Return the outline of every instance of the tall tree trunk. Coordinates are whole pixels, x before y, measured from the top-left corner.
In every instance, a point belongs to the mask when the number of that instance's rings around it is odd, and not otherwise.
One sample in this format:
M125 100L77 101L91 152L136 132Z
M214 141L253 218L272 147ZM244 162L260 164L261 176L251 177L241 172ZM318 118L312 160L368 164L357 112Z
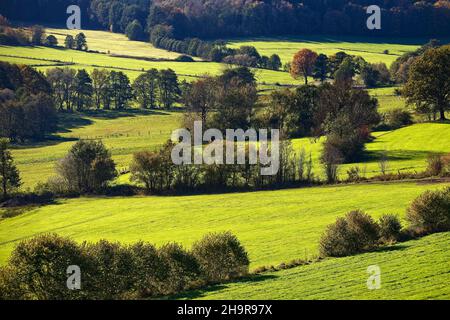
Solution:
M442 106L439 111L440 111L440 119L441 121L445 121L446 120L445 111L444 107Z

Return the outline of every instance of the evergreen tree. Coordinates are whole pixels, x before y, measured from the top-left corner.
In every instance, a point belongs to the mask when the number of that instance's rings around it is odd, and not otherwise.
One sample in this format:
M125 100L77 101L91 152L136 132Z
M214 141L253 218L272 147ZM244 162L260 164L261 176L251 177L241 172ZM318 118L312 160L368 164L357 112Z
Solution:
M20 187L21 183L20 175L18 170L14 163L11 153L9 150L9 141L6 139L0 139L0 183L2 190L2 199L6 199L11 191L16 188Z
M87 51L88 49L86 37L84 34L85 33L80 33L76 35L75 40L75 49L78 50Z
M90 105L91 101L91 97L93 93L92 80L86 70L83 69L78 71L75 77L75 88L74 103L76 106L77 110L82 110L86 107Z
M75 41L73 37L74 36L68 35L67 35L65 39L64 45L65 43L65 48L69 49L73 49L74 47Z

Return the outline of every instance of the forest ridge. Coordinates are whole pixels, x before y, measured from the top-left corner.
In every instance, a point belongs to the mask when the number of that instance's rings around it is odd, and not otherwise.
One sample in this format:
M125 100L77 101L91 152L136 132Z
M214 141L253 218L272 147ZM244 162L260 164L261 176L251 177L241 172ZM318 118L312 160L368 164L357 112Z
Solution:
M413 37L420 36L437 37L450 35L450 2L446 0L433 1L385 0L259 0L125 0L121 1L113 0L13 0L0 2L0 13L12 20L50 24L65 24L67 18L66 11L68 6L74 4L79 5L82 11L82 27L106 29L123 33L131 22L137 20L147 32L157 25L172 26L174 38L181 39L192 37L207 38L216 38L246 36L292 35L303 34L368 35ZM367 15L366 8L371 5L379 5L382 11L382 30L368 30L366 26Z

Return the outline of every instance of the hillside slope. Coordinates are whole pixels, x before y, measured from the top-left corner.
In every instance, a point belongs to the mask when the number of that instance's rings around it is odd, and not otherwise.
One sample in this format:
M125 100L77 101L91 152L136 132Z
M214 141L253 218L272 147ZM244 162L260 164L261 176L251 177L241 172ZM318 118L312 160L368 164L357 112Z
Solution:
M443 188L446 184L386 183L318 187L286 190L208 195L158 197L117 197L109 198L95 197L61 200L56 204L36 209L15 217L0 220L0 264L5 262L14 246L21 240L42 233L52 232L71 237L78 241L94 241L104 238L128 243L143 240L160 245L170 242L176 241L188 246L208 232L232 231L243 243L249 252L252 269L262 265L276 264L307 256L311 257L317 254L318 241L326 226L351 210L363 209L376 218L383 214L392 213L403 217L407 207L413 199L426 190Z
M213 299L267 299L271 300L286 299L365 299L373 300L398 299L450 299L450 241L450 232L432 235L421 239L398 244L377 252L336 259L330 259L317 263L288 270L265 274L256 278L252 281L223 285L208 290L193 292L185 297L190 298ZM375 264L381 268L381 290L368 290L367 285L368 274L367 267Z

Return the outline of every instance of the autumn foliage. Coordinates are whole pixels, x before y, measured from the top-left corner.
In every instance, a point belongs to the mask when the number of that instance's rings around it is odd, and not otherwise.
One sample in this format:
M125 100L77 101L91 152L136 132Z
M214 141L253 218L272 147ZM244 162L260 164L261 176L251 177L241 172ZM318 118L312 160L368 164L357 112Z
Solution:
M308 49L302 49L294 55L293 62L292 60L290 72L293 77L296 78L303 76L305 80L305 84L309 83L307 77L311 75L316 61L318 56L316 53Z

